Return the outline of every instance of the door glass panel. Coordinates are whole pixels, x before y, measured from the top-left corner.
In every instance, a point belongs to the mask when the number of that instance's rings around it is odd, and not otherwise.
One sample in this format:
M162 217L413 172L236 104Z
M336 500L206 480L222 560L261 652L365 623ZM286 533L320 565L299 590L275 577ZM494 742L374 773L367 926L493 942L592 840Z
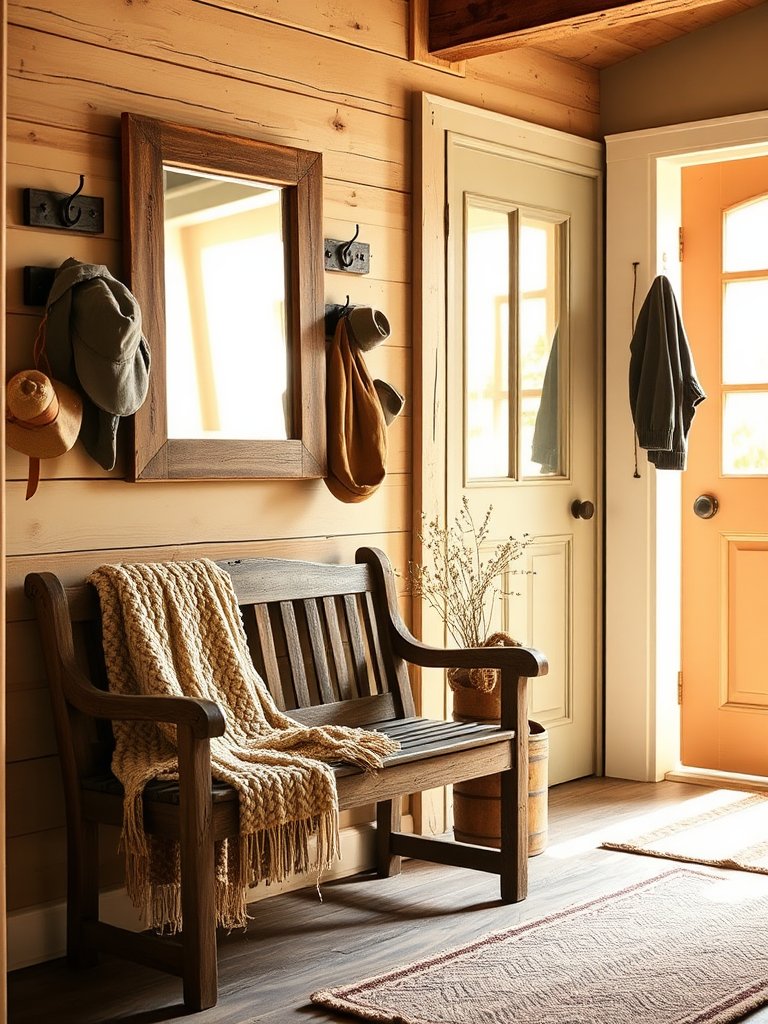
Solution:
M522 477L563 476L562 386L561 353L557 327L561 314L561 289L565 276L561 270L563 224L522 216L520 229L519 284L520 328L519 332L520 402L520 465Z
M751 384L768 382L768 279L758 279L726 282L724 290L722 347L723 355L723 384Z
M563 305L563 282L568 278L563 268L565 224L492 205L493 201L468 198L466 206L465 301L465 347L467 480L564 476L562 340L558 330Z
M755 392L733 392L724 394L723 425L723 472L727 474L745 475L768 474L768 391Z
M514 215L503 209L486 207L470 200L466 206L465 295L465 345L467 478L474 479L508 477L512 474L510 436L510 326L509 303L510 281L510 221Z
M723 227L723 265L726 272L743 271L768 267L768 197L764 196L725 212Z

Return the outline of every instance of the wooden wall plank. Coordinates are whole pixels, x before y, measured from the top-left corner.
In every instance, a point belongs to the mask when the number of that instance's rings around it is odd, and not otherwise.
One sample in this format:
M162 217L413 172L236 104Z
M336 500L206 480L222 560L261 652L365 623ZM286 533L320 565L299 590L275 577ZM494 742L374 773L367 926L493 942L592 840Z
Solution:
M65 831L62 827L9 838L7 846L8 879L13 882L8 888L8 910L12 911L27 907L62 899L66 891L65 876L66 854ZM115 828L103 828L100 847L100 879L104 887L114 887L122 884L124 877L122 856L118 856L119 830Z
M361 48L376 54L387 54L406 59L409 16L409 0L377 0L363 9L357 0L321 0L310 5L304 0L207 0L206 5L214 11L214 18L222 18L229 12L239 14L261 28L270 22L293 29L305 34L339 40L348 46ZM14 21L36 8L25 0L9 0L10 21ZM120 22L116 21L114 25L115 42L119 43L127 34ZM81 0L81 7L95 13L98 1Z
M24 484L12 482L8 485L7 551L9 556L32 551L59 551L92 550L97 541L107 548L120 547L127 537L140 548L179 543L197 544L251 539L256 527L261 538L271 539L358 532L362 524L358 505L338 503L322 481L255 481L212 484L206 481L132 485L111 479L95 481L50 481L28 502L24 501ZM406 474L386 478L380 489L365 501L365 530L374 533L398 532L409 520L410 481Z
M9 615L6 639L6 693L24 690L46 688L47 684L46 673L37 625L31 618L25 621L13 621ZM30 604L27 608L27 614L32 615Z
M59 758L55 755L34 760L8 764L6 776L7 782L7 834L9 838L49 829L62 827L65 823L63 786Z
M6 760L12 762L52 756L57 752L49 695L47 686L42 688L8 691L6 705L7 727Z
M119 136L112 137L50 125L37 125L26 119L10 121L8 127L8 156L9 162L91 176L114 177L120 161L120 143Z
M119 115L127 109L137 113L292 146L323 151L324 172L336 178L406 191L410 177L410 165L402 156L408 150L408 132L405 120L310 97L297 101L296 96L266 86L230 79L225 85L215 74L177 66L170 75L168 65L127 53L118 60L113 52L61 37L47 36L45 48L37 46L38 34L30 29L11 26L9 32L8 110L9 117L117 136Z

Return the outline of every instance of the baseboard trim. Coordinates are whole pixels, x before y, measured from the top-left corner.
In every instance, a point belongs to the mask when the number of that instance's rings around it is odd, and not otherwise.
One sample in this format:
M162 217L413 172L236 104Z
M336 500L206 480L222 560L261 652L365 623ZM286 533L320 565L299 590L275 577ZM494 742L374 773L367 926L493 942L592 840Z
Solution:
M66 955L66 903L62 901L13 912L7 916L8 970L15 970ZM374 863L375 827L369 823L346 828L341 831L341 859L323 875L323 882L354 875L372 868ZM100 912L102 919L111 924L135 931L141 930L141 925L124 888L103 891L100 896ZM296 876L281 884L256 886L248 892L248 904L290 891L315 886L316 880L314 873ZM413 820L411 814L403 817L403 831L413 831Z
M768 793L768 777L762 776L734 773L681 766L676 769L665 774L665 780L688 783L702 786L763 792Z

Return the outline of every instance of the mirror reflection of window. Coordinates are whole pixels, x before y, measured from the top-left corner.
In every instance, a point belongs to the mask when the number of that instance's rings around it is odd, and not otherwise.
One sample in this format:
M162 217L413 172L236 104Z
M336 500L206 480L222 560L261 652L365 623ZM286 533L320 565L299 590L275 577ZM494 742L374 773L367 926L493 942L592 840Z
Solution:
M179 168L165 167L165 207L166 354L168 429L169 438L285 439L291 436L292 413L289 395L286 307L286 283L281 188L257 182L233 179Z

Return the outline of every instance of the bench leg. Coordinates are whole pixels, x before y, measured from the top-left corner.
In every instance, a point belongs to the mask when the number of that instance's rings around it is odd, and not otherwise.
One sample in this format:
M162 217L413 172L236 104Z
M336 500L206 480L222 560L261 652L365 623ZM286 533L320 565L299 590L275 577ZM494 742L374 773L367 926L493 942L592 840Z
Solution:
M390 854L390 839L392 831L399 831L401 826L401 798L397 796L395 800L378 802L376 806L377 823L376 842L376 869L379 877L390 877L401 873L402 857Z
M528 886L528 733L527 710L527 679L523 677L516 680L502 680L507 685L502 690L502 728L514 728L513 761L511 768L501 774L501 841L501 869L500 886L502 903L520 902L526 898Z
M96 948L88 941L83 927L86 922L97 922L99 913L99 845L98 822L80 820L74 828L68 827L67 884L67 960L73 967L94 967L98 959Z
M210 741L194 739L189 727L178 726L179 775L180 779L180 845L181 875L183 984L184 1002L188 1010L197 1011L215 1006L217 999L217 968L216 923L210 756Z

